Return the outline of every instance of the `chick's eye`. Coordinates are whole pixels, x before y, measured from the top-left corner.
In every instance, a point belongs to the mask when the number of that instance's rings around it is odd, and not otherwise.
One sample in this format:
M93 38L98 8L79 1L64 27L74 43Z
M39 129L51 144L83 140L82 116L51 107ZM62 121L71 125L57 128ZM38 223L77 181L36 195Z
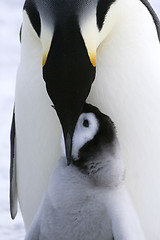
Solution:
M89 127L89 122L86 118L83 122L83 126L87 128Z

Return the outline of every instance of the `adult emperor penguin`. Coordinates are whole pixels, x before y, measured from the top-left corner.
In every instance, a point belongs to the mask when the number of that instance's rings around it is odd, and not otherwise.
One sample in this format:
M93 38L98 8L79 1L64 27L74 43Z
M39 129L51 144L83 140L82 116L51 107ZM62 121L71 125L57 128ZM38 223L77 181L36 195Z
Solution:
M30 229L25 240L76 240L80 239L87 240L136 240L144 240L145 238L138 219L132 205L126 190L124 182L124 165L120 155L119 145L117 139L114 125L110 118L102 113L96 107L86 104L77 122L73 136L73 142L71 163L68 167L67 161L65 156L59 161L53 172L47 189L37 214L34 219Z
M127 169L126 183L141 221L148 240L158 240L160 233L159 223L160 219L160 194L159 187L160 183L159 168L160 144L159 140L160 132L160 109L159 105L160 99L160 65L159 22L154 12L148 2L144 0L50 0L27 0L24 5L23 22L21 33L21 59L17 77L15 100L15 107L11 135L12 142L11 147L11 214L14 219L17 210L16 203L18 197L26 229L28 229L40 203L40 200L47 185L48 180L56 161L60 156L60 147L61 125L64 133L68 161L70 161L70 155L72 147L72 136L75 125L86 98L88 102L92 103L111 116L117 127L123 157L126 163ZM55 105L56 111L50 105Z

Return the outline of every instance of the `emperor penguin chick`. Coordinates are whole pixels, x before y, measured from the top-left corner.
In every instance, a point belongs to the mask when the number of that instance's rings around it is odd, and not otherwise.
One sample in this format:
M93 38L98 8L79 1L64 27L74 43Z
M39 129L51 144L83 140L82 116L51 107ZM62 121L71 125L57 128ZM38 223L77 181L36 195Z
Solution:
M120 151L114 124L109 117L99 111L99 109L89 104L85 104L84 108L77 122L73 137L72 157L71 164L67 166L67 161L65 155L61 158L53 172L50 180L48 188L45 194L39 210L33 221L25 240L114 240L144 240L145 238L138 219L126 190L124 183L124 166L120 155Z

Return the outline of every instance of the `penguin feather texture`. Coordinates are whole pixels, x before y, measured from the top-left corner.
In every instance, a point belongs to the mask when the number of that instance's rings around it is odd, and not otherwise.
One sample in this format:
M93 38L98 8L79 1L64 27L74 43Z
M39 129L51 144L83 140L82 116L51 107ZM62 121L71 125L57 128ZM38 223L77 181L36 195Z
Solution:
M68 167L66 158L62 157L58 162L54 170L50 179L48 188L45 194L39 210L34 219L30 229L26 237L26 240L77 240L126 240L143 240L145 239L137 216L131 202L124 183L124 166L120 154L119 144L115 134L114 124L103 114L101 118L106 118L105 123L109 125L107 131L110 127L114 135L110 142L106 141L106 132L101 123L93 113L82 113L79 118L76 126L73 141L79 141L78 136L82 133L83 137L81 136L78 152L81 152L78 160L74 154L72 163ZM91 144L97 134L101 141L100 148L94 149L93 152L89 152L88 144ZM85 145L87 149L88 158L81 160ZM84 118L89 122L89 125L83 126ZM99 128L103 129L105 135L101 135ZM78 165L76 161L83 161L83 165ZM87 135L91 131L90 137Z
M41 0L26 0L23 15L23 20L21 36L21 58L17 76L15 98L15 132L14 143L15 152L11 162L11 213L14 218L16 214L17 198L19 202L26 230L28 230L41 202L43 194L46 190L53 169L61 155L60 143L62 132L61 125L56 113L50 105L55 105L46 91L55 89L46 88L47 82L43 74L49 60L58 48L52 44L56 33L64 31L63 39L68 39L72 41L67 57L64 53L65 45L60 37L56 44L63 44L58 49L56 61L64 58L66 65L72 59L71 55L75 53L72 48L77 44L72 27L68 28L68 17L70 12L74 12L74 23L77 27L76 32L81 40L81 44L76 49L80 55L84 50L87 61L92 71L96 67L96 74L87 101L98 107L112 118L117 128L121 151L126 167L126 185L137 212L146 236L147 240L159 240L160 232L160 188L160 163L159 159L160 153L160 63L159 22L147 0L117 0L113 1L103 0L60 0L47 1ZM65 64L57 64L47 69L46 74L53 69L62 73L66 71ZM65 74L64 83L56 93L59 97L61 89L71 79L69 74ZM80 70L80 66L70 65L70 70ZM76 80L83 71L78 71L74 78ZM79 94L79 99L83 95L83 91L76 89ZM69 97L74 104L76 102L71 93ZM69 104L63 110L71 109ZM62 104L66 102L62 95ZM73 58L72 64L77 63ZM102 4L106 4L104 9Z

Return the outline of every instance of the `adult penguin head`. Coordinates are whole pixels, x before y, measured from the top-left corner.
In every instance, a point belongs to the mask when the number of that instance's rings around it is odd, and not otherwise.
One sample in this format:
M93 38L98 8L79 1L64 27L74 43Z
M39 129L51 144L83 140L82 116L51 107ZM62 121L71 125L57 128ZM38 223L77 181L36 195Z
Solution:
M91 85L95 77L95 68L89 55L82 36L79 24L77 17L73 14L66 16L62 19L63 13L59 13L57 22L55 24L54 32L49 52L45 64L43 68L43 76L46 83L46 87L49 95L54 105L56 111L61 123L64 135L68 164L70 160L72 146L72 138L75 126L82 109L85 101L90 91Z
M43 75L46 82L46 87L49 95L54 105L62 126L63 131L65 140L67 157L69 161L72 144L72 137L75 126L80 113L82 109L84 103L88 95L93 81L95 76L95 68L92 64L89 57L77 22L75 17L71 17L73 18L67 19L68 23L64 23L58 24L55 28L54 34L51 45L50 51L47 58L43 71Z
M65 140L67 157L69 162L72 145L72 138L75 126L91 87L95 77L96 55L96 50L101 41L103 40L105 35L102 29L103 24L107 11L114 0L110 1L96 0L92 1L88 0L77 1L73 0L63 0L45 1L31 0L26 2L25 7L31 22L42 42L43 54L43 77L46 83L47 91L54 105L62 126ZM49 35L49 38L47 39L46 31Z

